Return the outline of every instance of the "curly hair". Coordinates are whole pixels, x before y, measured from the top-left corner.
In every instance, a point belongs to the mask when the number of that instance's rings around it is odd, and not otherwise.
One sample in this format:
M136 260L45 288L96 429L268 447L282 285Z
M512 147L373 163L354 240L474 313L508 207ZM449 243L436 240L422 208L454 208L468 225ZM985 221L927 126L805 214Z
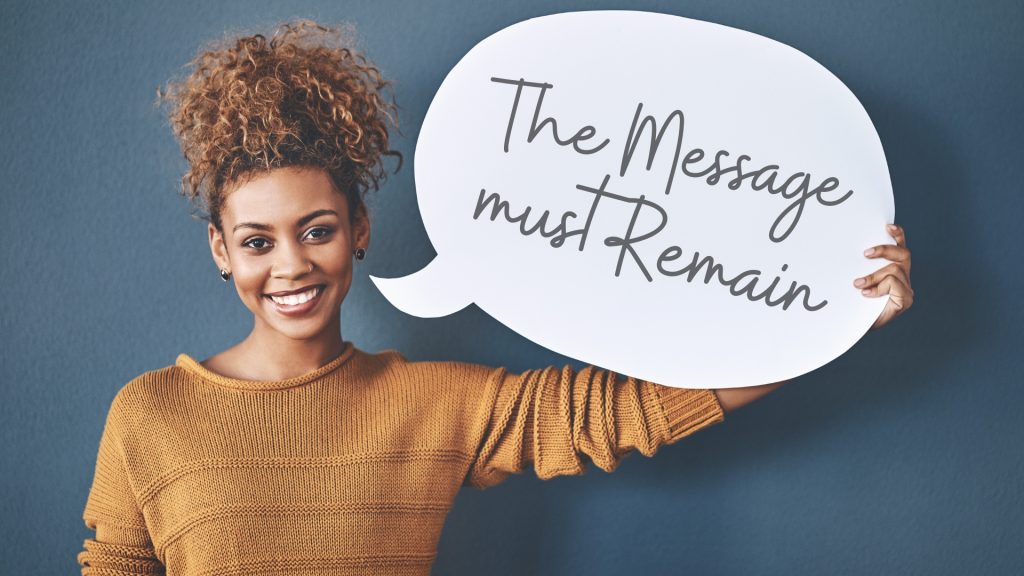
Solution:
M382 157L395 156L401 168L402 154L389 148L387 123L396 127L394 98L385 99L384 90L391 85L364 56L347 45L339 30L305 20L280 26L269 41L261 34L230 39L211 45L190 62L191 72L181 81L170 81L165 88L157 90L157 104L169 104L168 118L190 168L181 179L181 192L221 231L221 210L227 191L261 171L290 166L320 167L328 172L337 188L347 197L351 219L369 189L377 189L386 176Z

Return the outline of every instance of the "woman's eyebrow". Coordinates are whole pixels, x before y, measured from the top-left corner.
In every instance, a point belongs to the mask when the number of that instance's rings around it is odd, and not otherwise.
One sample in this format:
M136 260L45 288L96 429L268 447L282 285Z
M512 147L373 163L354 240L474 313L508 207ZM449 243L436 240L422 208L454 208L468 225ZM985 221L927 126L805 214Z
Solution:
M321 209L312 212L300 218L297 222L296 227L301 227L316 218L325 215L330 215L339 216L336 211L328 209ZM235 225L232 230L234 232L242 228L251 228L259 230L269 231L273 230L273 226L268 224L246 222Z

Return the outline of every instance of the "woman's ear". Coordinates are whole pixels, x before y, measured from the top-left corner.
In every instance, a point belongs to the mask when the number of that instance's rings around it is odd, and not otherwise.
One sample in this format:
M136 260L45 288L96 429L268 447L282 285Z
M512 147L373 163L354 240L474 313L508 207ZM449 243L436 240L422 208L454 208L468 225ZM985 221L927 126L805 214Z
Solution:
M222 233L210 222L208 226L209 242L212 256L218 268L221 269L231 270L225 242Z
M361 203L356 210L356 214L353 225L353 241L354 239L353 249L358 248L362 248L368 250L370 238L370 222L368 213L365 203Z

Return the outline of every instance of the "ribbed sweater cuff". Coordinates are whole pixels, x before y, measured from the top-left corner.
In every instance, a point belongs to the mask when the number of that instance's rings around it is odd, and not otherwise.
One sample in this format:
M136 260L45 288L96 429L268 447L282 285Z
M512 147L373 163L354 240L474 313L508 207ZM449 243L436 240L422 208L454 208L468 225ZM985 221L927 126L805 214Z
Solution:
M724 412L713 390L707 389L697 390L662 386L658 386L658 392L667 422L669 437L666 443L670 443L712 424L724 421Z

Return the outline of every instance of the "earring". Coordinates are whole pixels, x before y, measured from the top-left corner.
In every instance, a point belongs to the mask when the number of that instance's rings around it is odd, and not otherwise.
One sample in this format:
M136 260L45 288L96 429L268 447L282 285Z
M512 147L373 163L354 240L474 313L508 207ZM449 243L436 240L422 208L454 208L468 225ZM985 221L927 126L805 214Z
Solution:
M366 251L362 248L358 248L353 251L354 256L355 255L356 260L364 260Z
M231 272L226 269L221 268L219 272L221 277L224 282L227 282L231 277Z

